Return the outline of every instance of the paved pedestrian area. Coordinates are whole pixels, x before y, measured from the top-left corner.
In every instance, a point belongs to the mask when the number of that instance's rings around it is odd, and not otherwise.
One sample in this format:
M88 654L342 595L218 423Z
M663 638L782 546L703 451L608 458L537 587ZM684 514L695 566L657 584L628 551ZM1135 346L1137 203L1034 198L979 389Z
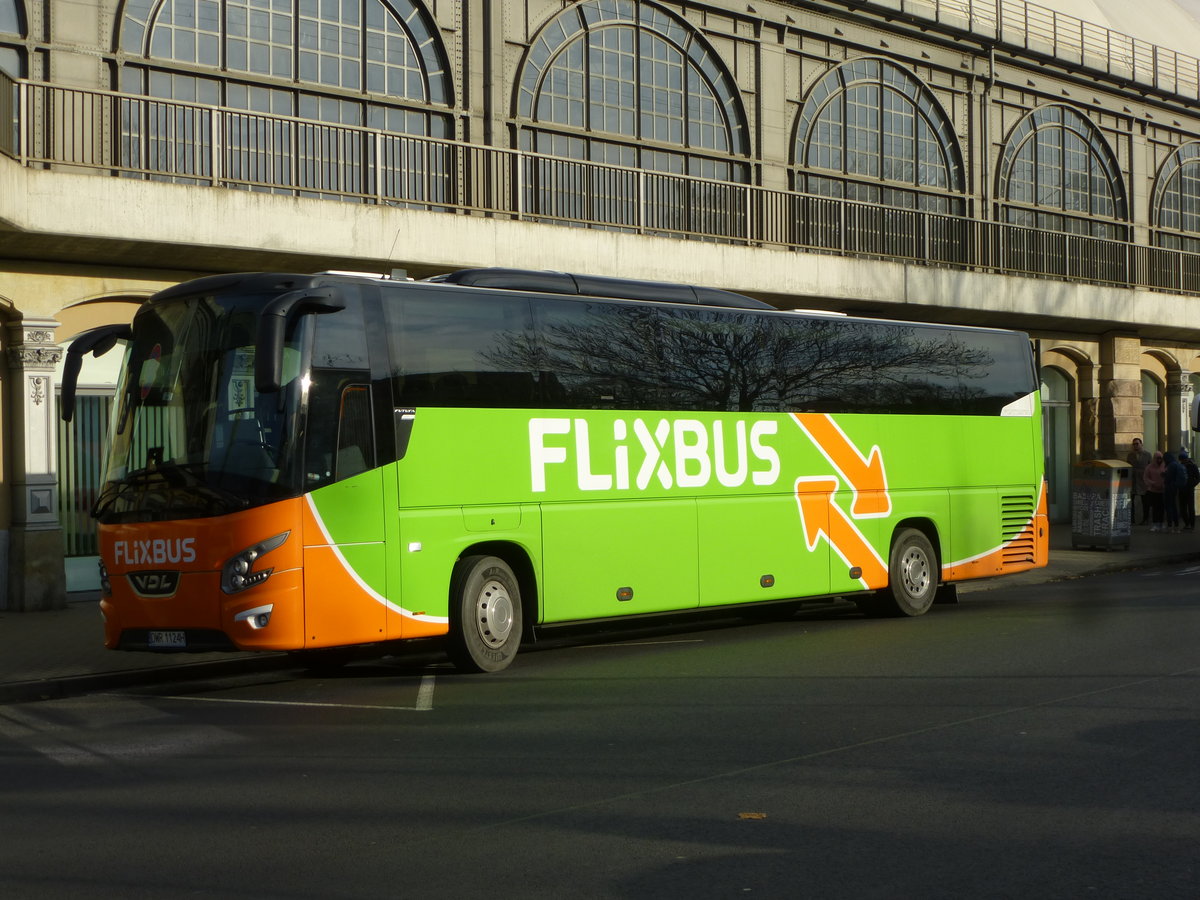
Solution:
M160 680L196 678L288 666L287 655L233 653L168 654L111 651L104 648L98 595L94 593L68 594L66 609L25 613L0 612L0 703L43 699ZM1135 527L1129 549L1073 549L1070 525L1052 526L1050 564L1045 568L1002 578L961 584L960 595L1017 584L1034 584L1089 576L1105 572L1200 559L1200 533L1151 533L1147 527Z

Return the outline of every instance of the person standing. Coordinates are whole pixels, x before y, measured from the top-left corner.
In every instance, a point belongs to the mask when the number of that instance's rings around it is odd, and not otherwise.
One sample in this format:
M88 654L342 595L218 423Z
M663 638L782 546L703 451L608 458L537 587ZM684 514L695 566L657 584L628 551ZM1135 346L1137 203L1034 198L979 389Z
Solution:
M1152 532L1162 531L1164 511L1165 463L1161 451L1155 451L1144 472L1144 481L1149 512L1149 518Z
M1132 481L1133 505L1138 504L1140 497L1141 513L1140 521L1136 524L1146 525L1149 519L1149 501L1144 479L1145 470L1151 461L1151 453L1143 448L1143 441L1139 438L1134 438L1131 445L1131 449L1126 456L1126 460L1132 468ZM1131 520L1133 515L1131 511Z
M1180 495L1180 513L1184 530L1193 532L1196 520L1195 489L1200 483L1200 470L1195 461L1191 459L1186 449L1180 449L1179 460L1187 474L1186 483Z
M1163 500L1165 513L1165 530L1170 533L1178 533L1180 529L1180 521L1179 502L1187 480L1187 474L1185 469L1172 453L1167 452L1163 454L1163 461L1165 465L1164 476Z

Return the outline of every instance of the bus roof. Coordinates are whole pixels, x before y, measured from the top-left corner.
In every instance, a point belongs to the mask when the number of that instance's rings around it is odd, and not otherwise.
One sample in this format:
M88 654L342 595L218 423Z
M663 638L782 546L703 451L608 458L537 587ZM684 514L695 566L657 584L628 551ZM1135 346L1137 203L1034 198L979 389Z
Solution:
M750 309L776 309L769 304L734 292L687 284L630 279L542 270L528 270L493 267L460 270L424 279L429 282L532 292L588 296L600 298L640 300Z

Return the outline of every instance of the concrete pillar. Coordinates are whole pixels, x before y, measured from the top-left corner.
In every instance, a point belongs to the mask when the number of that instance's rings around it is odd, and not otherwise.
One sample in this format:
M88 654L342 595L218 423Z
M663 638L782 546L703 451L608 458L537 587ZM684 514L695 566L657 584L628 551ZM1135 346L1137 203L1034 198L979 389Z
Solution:
M9 325L8 358L8 402L11 430L10 455L12 519L9 537L7 573L0 609L11 611L55 610L66 606L63 539L58 516L56 460L57 420L55 398L54 370L62 355L62 348L54 343L54 330L58 324L55 319L30 317Z
M1099 458L1098 447L1099 412L1101 403L1098 376L1098 367L1090 362L1080 362L1076 374L1076 386L1078 409L1078 420L1076 424L1076 442L1075 451L1079 460L1083 460Z
M1097 430L1096 455L1100 458L1123 459L1134 436L1140 436L1143 424L1141 402L1141 342L1136 334L1109 332L1100 337L1100 364L1098 373L1099 401L1097 408Z

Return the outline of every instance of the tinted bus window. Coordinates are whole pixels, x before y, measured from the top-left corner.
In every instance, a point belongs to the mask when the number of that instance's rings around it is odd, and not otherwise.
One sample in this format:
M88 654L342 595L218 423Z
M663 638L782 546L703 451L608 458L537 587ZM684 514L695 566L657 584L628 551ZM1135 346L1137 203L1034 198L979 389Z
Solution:
M644 409L665 408L661 389L659 312L653 307L629 304L576 301L538 300L533 305L538 338L538 363L542 402L549 407L588 409Z
M425 293L384 290L383 298L398 404L407 407L435 406L452 407L527 407L536 405L534 373L536 365L530 323L529 300L496 293L479 296L439 289Z
M1027 350L1020 335L959 330L942 327L844 319L839 317L765 316L739 311L680 308L662 308L658 346L662 357L660 390L668 408L720 411L875 412L935 414L998 414L1005 404L1033 390Z
M751 313L681 308L663 308L660 344L663 363L661 389L668 408L683 410L720 411L777 411L781 409L780 378L782 373L781 318Z
M792 411L996 415L1007 404L1032 390L1027 348L1021 348L1019 336L973 332L929 326L834 319L802 319L783 319L778 353L780 388L784 408Z

